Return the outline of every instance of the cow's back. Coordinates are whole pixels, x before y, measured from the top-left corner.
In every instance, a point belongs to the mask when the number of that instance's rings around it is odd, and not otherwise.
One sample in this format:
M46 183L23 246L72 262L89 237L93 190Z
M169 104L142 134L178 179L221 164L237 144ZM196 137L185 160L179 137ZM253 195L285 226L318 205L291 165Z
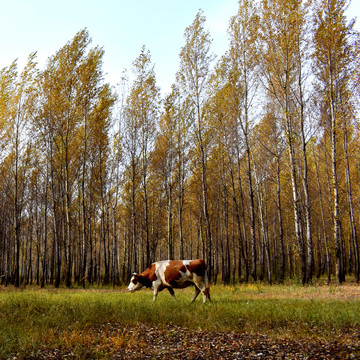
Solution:
M155 263L156 269L156 275L158 279L160 279L164 286L170 286L176 288L183 288L195 284L194 280L199 280L207 282L207 277L205 260L200 259L194 260L169 260L159 261Z

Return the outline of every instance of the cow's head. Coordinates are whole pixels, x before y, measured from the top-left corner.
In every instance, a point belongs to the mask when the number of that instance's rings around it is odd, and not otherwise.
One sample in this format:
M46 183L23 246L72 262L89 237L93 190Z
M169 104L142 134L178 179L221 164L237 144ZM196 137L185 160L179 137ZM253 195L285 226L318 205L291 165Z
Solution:
M128 287L128 291L134 292L140 289L144 286L139 280L140 280L140 276L136 273L133 273L133 275L131 279Z

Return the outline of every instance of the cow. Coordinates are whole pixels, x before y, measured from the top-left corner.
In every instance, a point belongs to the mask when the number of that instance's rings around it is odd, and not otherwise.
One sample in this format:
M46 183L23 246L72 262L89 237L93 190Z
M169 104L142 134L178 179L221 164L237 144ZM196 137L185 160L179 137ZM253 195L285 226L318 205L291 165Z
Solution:
M201 259L194 260L170 260L158 261L151 264L146 270L139 274L134 273L129 283L128 290L132 292L139 290L144 287L153 289L153 301L155 301L159 291L167 289L176 301L174 290L174 288L179 288L181 289L193 285L195 286L195 295L192 299L193 303L201 291L203 295L203 302L205 303L207 298L210 302L210 289L205 261Z

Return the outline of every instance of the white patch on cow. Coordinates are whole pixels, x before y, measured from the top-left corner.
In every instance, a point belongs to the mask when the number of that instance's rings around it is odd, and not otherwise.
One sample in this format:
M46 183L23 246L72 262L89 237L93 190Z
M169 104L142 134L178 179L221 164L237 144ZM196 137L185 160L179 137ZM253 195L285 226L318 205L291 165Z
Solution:
M154 290L153 301L155 301L159 291L161 291L164 284L166 284L165 279L165 270L169 263L169 261L168 260L165 260L161 261L155 262L155 274L157 278L156 280L152 282L152 289Z
M162 284L170 285L165 282L165 271L168 265L169 265L169 261L168 260L165 260L161 261L155 262L155 273L157 277L157 279L154 283L153 281L153 288L155 289L161 285Z

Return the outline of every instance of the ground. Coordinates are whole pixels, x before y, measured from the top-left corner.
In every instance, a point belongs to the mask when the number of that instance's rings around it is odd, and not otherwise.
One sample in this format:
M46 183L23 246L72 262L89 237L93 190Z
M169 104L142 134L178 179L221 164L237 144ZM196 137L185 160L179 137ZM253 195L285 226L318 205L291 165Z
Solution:
M358 359L360 355L360 334L354 331L344 335L339 334L330 342L325 342L318 339L310 340L289 339L258 334L251 334L231 332L219 332L189 329L170 324L166 327L155 327L151 325L141 324L134 326L125 326L116 324L105 324L98 328L91 330L95 332L102 332L105 337L114 338L120 334L122 339L126 339L122 347L112 354L112 359ZM52 350L45 350L35 358L52 359L96 358L93 354L76 355L63 349L56 349Z
M237 286L212 286L213 302L204 304L200 301L190 304L194 289L177 291L178 302L174 301L168 293L161 294L156 304L152 302L151 290L130 294L125 289L4 289L0 289L0 359L163 359L360 359L360 287L354 283L343 285L317 285L305 287L291 284L269 286L261 284L249 284Z

